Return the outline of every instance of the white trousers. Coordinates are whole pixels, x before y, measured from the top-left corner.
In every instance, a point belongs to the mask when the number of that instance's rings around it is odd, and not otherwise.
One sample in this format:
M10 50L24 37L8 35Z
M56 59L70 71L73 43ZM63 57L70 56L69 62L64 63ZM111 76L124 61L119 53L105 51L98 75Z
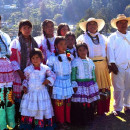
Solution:
M126 69L127 70L118 67L119 71L117 75L116 75L112 73L112 82L114 89L114 100L115 98L114 109L117 111L122 111L124 105L124 107L130 107L130 67Z

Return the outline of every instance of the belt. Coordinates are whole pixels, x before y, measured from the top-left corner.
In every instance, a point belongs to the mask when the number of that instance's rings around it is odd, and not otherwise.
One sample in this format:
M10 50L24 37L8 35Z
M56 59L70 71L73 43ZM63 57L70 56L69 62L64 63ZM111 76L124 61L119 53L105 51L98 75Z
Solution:
M93 62L104 61L102 60L93 60Z

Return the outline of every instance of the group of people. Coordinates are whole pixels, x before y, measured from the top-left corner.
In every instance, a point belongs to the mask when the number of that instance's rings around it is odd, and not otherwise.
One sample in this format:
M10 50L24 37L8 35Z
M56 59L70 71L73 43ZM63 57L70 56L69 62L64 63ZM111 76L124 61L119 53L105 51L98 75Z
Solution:
M49 19L44 20L42 24L42 35L33 38L31 34L32 30L32 23L28 20L22 20L19 24L19 30L17 38L12 41L8 35L1 31L0 32L0 130L7 129L7 125L12 128L27 129L41 130L45 129L52 130L56 128L59 129L69 129L69 125L86 125L93 121L95 115L103 115L109 111L110 101L110 85L111 87L110 73L112 74L111 78L114 89L114 100L115 100L113 113L115 116L119 115L124 107L124 111L126 114L130 112L130 49L130 32L126 30L130 24L130 17L127 17L123 14L119 14L117 17L111 20L111 26L118 30L111 34L108 38L99 32L103 29L105 22L103 19L90 18L86 21L79 23L79 27L85 32L76 39L75 34L71 32L69 26L65 23L59 24L57 31L57 36L54 35L54 22Z

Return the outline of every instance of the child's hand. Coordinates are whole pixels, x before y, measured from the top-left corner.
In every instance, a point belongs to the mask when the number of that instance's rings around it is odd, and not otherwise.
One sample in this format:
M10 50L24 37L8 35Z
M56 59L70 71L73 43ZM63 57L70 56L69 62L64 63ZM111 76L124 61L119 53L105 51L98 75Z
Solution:
M77 91L77 87L76 87L74 88L73 89L75 94Z
M21 70L17 70L17 71L19 75L22 80L26 79L26 76L25 78L24 74Z
M46 79L43 83L43 85L47 85L51 82L50 81Z
M24 94L27 94L27 88L25 87L23 87Z

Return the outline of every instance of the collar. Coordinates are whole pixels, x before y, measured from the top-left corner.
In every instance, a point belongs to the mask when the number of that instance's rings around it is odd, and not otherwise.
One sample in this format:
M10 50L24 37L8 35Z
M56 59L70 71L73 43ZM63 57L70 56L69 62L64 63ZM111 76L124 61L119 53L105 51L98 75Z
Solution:
M40 72L40 67L34 67L34 70L39 70Z
M88 31L89 34L93 37L94 37L100 33L98 32L97 32L94 34Z

